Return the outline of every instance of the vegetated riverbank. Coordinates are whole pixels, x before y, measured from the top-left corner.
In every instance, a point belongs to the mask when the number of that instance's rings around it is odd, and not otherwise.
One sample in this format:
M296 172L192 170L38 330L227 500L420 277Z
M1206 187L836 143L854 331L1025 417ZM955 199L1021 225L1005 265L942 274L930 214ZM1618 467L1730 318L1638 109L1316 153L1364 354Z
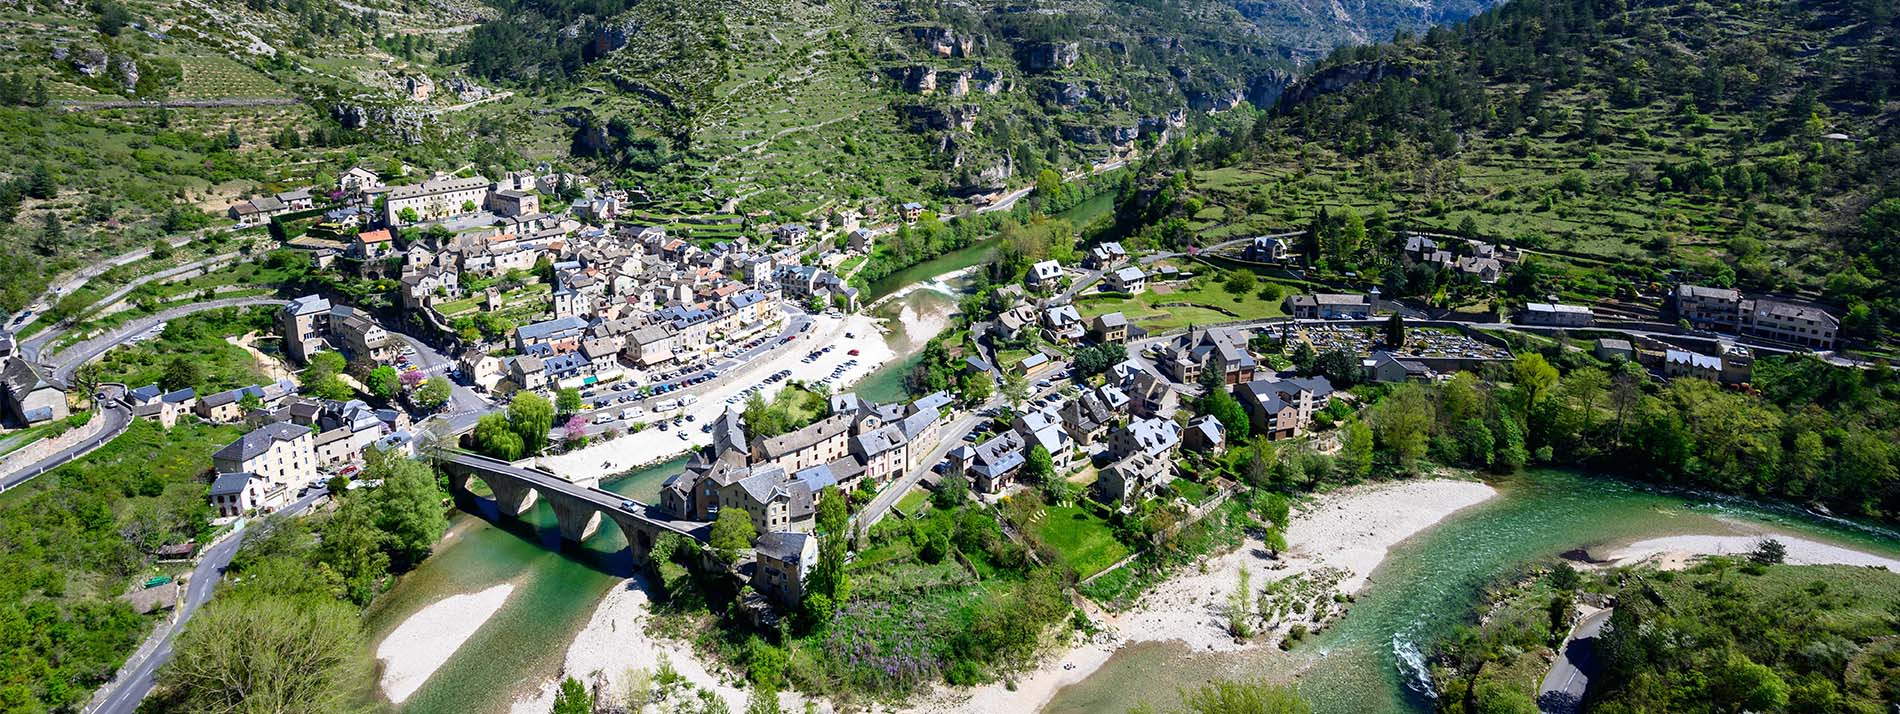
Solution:
M1647 539L1692 534L1753 538L1766 534L1805 539L1884 557L1900 557L1900 538L1887 531L1807 516L1796 509L1693 494L1665 492L1616 479L1557 470L1535 470L1496 482L1500 495L1463 511L1393 547L1344 616L1324 632L1287 652L1267 647L1228 652L1196 651L1179 642L1136 643L1120 649L1090 677L1057 693L1043 711L1048 714L1122 712L1140 704L1172 704L1179 688L1216 678L1291 678L1319 713L1430 711L1423 651L1466 619L1485 589L1577 548L1606 553Z

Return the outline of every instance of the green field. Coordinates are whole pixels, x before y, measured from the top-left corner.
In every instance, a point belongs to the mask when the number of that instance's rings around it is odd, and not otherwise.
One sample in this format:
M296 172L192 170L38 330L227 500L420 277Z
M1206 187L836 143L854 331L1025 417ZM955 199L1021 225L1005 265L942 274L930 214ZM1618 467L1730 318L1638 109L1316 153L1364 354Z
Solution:
M1046 506L1042 517L1031 526L1031 537L1053 551L1064 565L1074 570L1078 578L1086 578L1105 569L1126 557L1132 552L1127 545L1117 539L1111 526L1103 519L1082 506Z
M1121 312L1133 323L1153 333L1195 325L1244 320L1255 320L1285 316L1283 299L1278 296L1285 288L1275 291L1271 300L1263 299L1258 290L1238 296L1228 292L1224 286L1208 277L1198 277L1183 284L1155 286L1131 298L1114 294L1081 296L1076 299L1077 310L1086 318L1112 312Z

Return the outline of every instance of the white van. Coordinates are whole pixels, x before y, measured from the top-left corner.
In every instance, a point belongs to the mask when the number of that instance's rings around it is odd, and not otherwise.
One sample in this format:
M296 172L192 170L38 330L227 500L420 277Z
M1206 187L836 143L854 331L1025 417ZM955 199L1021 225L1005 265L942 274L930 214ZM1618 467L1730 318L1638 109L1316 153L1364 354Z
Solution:
M678 409L679 405L677 401L672 399L666 399L654 405L654 413L663 413Z
M624 420L629 420L637 418L645 414L646 410L642 407L636 407L625 408L620 414L620 418Z
M678 398L679 405L682 407L693 405L698 401L698 397L696 395L688 394Z

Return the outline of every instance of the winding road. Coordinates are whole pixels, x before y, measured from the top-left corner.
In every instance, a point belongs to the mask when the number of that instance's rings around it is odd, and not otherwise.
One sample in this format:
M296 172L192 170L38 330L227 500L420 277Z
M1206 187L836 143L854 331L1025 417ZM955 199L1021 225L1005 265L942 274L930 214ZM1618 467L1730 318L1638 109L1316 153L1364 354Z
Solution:
M203 551L186 584L184 601L178 606L171 621L159 625L140 648L130 656L114 678L98 690L82 713L87 714L134 714L155 683L155 674L173 655L172 642L176 634L215 591L216 586L246 536L246 526L241 525L237 531ZM322 488L316 488L278 512L286 516L299 514L329 494Z
M1574 714L1582 710L1581 706L1590 676L1598 667L1595 649L1602 630L1614 609L1604 609L1587 615L1575 626L1557 652L1557 659L1543 680L1537 700L1539 711L1545 714Z
M132 410L123 400L125 387L121 385L102 385L100 389L108 395L102 401L100 418L105 420L103 429L93 436L63 449L12 473L0 475L0 492L14 488L38 476L76 459L104 445L124 432L132 422Z

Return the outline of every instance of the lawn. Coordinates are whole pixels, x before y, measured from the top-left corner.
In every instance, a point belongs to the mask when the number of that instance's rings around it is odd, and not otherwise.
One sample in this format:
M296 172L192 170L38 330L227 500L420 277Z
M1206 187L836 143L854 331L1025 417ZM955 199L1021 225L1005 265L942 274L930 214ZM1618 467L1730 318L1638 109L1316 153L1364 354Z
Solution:
M1108 522L1081 506L1046 506L1041 519L1033 524L1031 534L1036 540L1055 552L1063 564L1074 570L1078 578L1086 578L1107 568L1120 561L1132 552L1127 545L1118 540Z
M930 492L920 487L913 487L895 503L895 509L909 516L915 516L928 502L930 498Z
M1259 288L1242 295L1233 294L1221 283L1210 278L1199 278L1183 284L1157 286L1132 297L1112 293L1080 296L1076 301L1078 311L1086 318L1112 312L1122 312L1134 323L1152 332L1173 330L1193 325L1245 320L1256 320L1285 316L1283 296L1287 289L1276 284L1275 291Z
M1207 486L1191 480L1176 477L1171 484L1175 492L1192 504L1202 503L1208 496L1210 491Z

